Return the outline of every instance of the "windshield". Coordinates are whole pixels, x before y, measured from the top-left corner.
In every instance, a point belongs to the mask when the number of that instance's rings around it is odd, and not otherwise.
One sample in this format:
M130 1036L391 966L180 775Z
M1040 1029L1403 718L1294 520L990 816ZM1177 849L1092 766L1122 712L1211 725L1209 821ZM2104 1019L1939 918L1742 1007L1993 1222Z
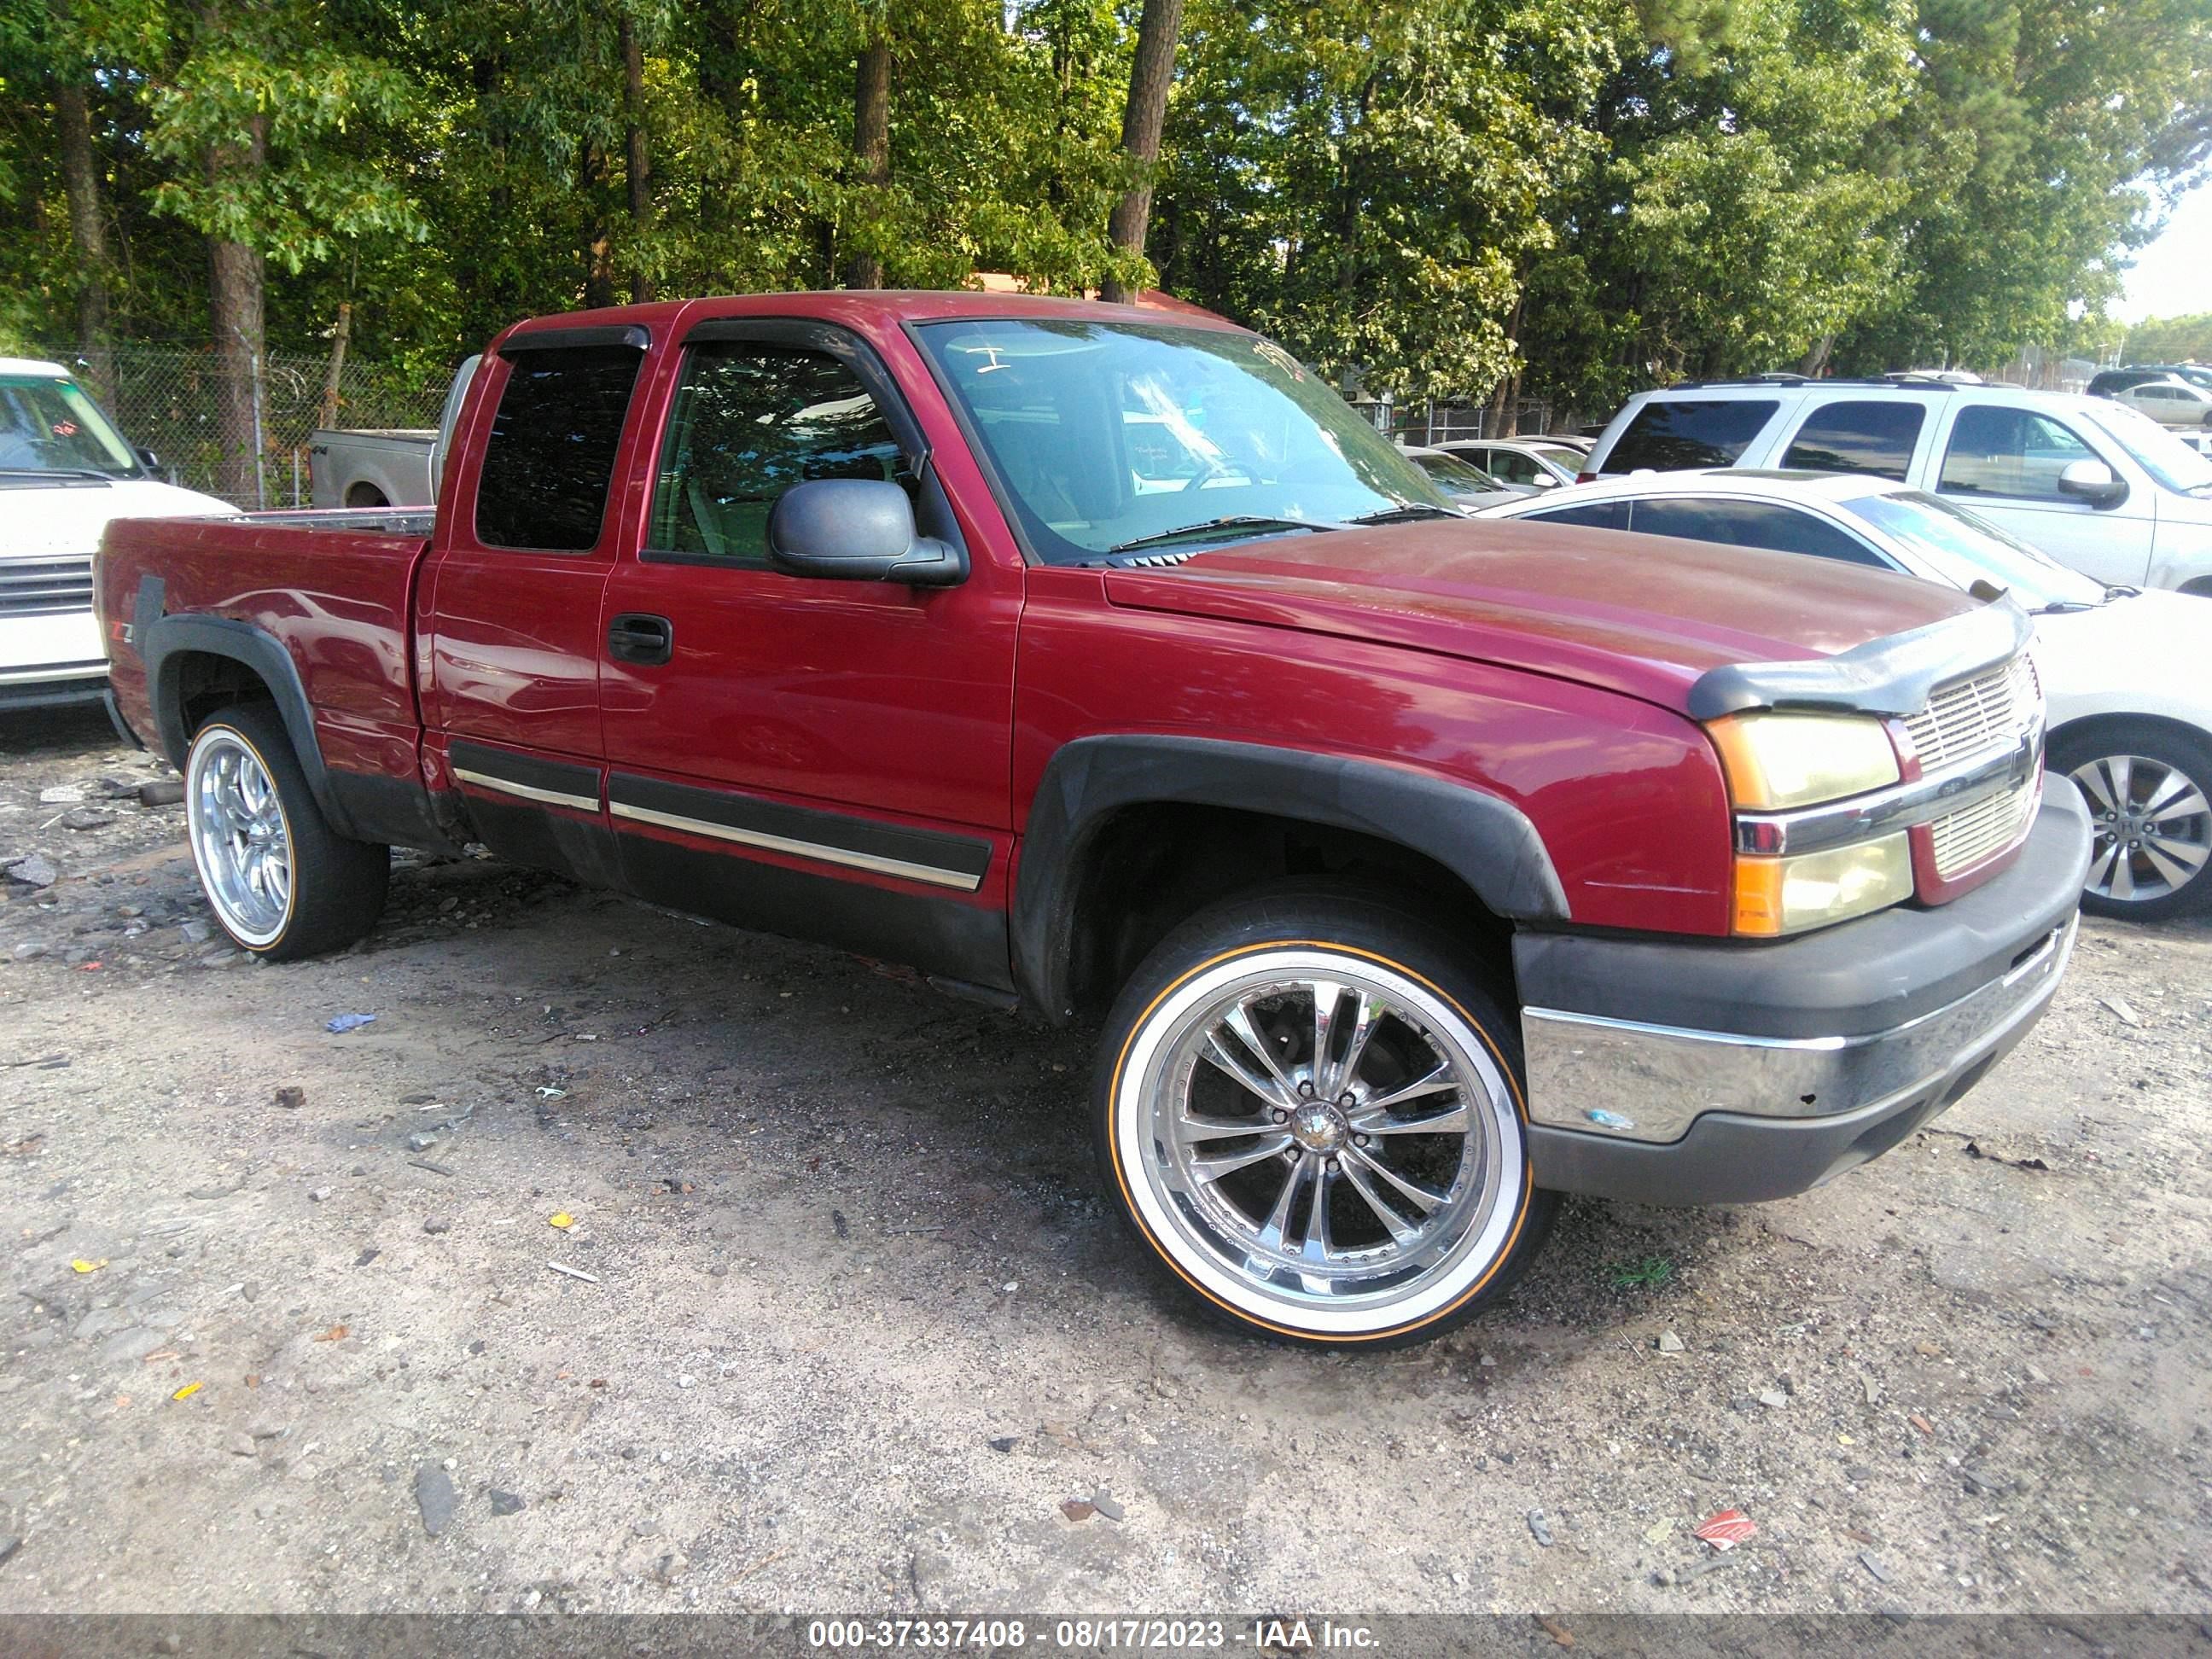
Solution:
M88 398L71 382L47 376L0 375L0 471L65 473L89 471L109 477L137 476L141 469L135 455Z
M1977 580L1986 580L2008 592L2023 607L2033 611L2054 605L2096 605L2106 599L2104 586L2048 558L1984 519L1931 495L1914 490L1867 495L1839 503L1846 511L1880 529L1963 590L1971 588Z
M1409 459L1449 494L1457 495L1498 492L1506 488L1495 478L1462 458L1441 453L1409 455Z
M2148 416L2123 405L2090 406L2089 417L2164 488L2185 494L2212 486L2212 460L2188 447Z
M1328 386L1276 344L1237 331L1117 322L1057 319L961 321L927 325L917 331L1002 481L1029 547L1048 563L1091 562L1132 544L1176 536L1188 545L1298 532L1407 507L1449 510L1436 486Z

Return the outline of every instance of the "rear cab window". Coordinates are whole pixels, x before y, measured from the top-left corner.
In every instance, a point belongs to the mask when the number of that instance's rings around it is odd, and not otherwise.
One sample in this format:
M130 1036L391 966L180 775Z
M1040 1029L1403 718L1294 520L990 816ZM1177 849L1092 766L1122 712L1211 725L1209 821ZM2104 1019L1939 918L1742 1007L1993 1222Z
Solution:
M1667 471L1733 466L1777 413L1778 400L1732 398L1655 399L1644 404L1632 418L1596 471L1609 475L1646 470Z
M1925 409L1916 402L1863 400L1828 404L1816 409L1801 426L1780 464L1782 469L1863 474L1904 483L1925 421Z
M635 342L538 344L527 334L510 341L500 350L509 368L483 458L474 511L477 539L488 547L562 552L587 552L598 545L630 397L645 357L642 331Z

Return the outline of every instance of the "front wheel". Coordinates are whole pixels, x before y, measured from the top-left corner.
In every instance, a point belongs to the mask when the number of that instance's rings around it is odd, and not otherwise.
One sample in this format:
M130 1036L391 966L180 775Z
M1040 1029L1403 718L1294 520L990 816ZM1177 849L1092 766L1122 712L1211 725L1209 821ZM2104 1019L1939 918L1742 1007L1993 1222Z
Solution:
M1298 884L1215 907L1175 931L1136 972L1109 1018L1095 1105L1102 1170L1129 1224L1206 1311L1247 1330L1315 1346L1387 1347L1426 1339L1457 1326L1504 1291L1541 1243L1554 1200L1531 1184L1517 1042L1510 1018L1461 960L1454 941L1386 898L1330 886Z
M2212 900L2212 745L2164 726L2107 724L2063 737L2051 746L2051 769L2067 774L2081 789L2093 820L2094 848L2082 899L2082 908L2098 915L2148 921L2197 911Z
M237 945L273 961L291 960L343 947L366 935L385 906L389 873L389 848L339 836L323 817L276 712L264 703L226 708L203 724L194 736L185 768L185 803L191 848L202 884L219 923Z

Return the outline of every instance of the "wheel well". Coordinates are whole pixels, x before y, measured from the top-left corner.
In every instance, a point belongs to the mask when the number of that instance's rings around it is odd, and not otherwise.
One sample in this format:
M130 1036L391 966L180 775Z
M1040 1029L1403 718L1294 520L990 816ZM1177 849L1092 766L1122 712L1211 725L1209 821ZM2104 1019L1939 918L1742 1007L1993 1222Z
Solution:
M1084 840L1072 884L1066 981L1071 999L1079 1014L1101 1012L1145 957L1179 923L1206 905L1273 880L1304 875L1346 878L1419 902L1423 914L1467 939L1471 965L1490 969L1510 996L1511 925L1486 908L1464 882L1439 862L1400 844L1360 832L1263 813L1182 803L1146 803L1119 808Z
M210 717L225 707L245 702L275 702L269 685L252 667L236 659L204 652L181 653L175 660L176 689L181 727L188 738Z
M374 508L387 507L391 504L386 492L375 484L366 481L357 481L347 489L345 501L346 507L358 508Z
M2080 740L2128 733L2154 732L2176 740L2203 757L2212 759L2212 736L2198 726L2166 717L2145 714L2106 714L2080 718L2052 731L2046 736L2046 753L2054 753Z
M2212 575L2195 579L2183 584L2177 591L2188 595L2212 598Z

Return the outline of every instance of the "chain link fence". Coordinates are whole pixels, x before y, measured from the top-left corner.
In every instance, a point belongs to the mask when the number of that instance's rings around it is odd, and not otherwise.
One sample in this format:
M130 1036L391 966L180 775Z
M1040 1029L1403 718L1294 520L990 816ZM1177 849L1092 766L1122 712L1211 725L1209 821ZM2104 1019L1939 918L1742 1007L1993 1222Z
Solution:
M270 353L262 358L258 374L258 488L250 494L219 487L224 474L219 406L220 364L210 349L124 344L96 362L70 353L62 356L101 399L128 442L155 452L164 475L175 484L224 498L246 509L303 507L310 501L307 447L310 434L322 424L328 360L319 356ZM383 365L348 357L341 369L336 427L431 429L437 422L448 387Z

